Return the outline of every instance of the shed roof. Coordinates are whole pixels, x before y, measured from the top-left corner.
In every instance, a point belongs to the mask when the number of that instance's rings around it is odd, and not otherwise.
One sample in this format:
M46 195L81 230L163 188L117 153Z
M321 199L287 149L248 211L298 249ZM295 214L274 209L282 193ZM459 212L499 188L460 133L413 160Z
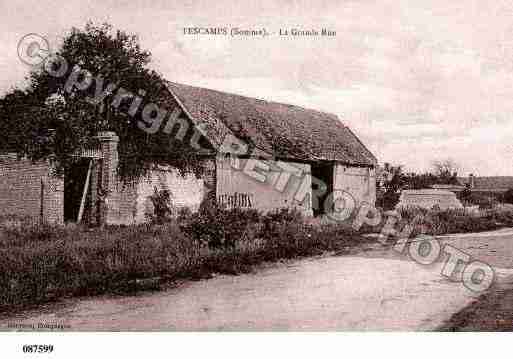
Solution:
M455 208L461 208L463 207L461 203L453 192L445 190L424 189L422 190L403 190L396 208L407 207L411 206L416 207L420 207L430 209L434 206L438 206L442 209Z
M335 115L305 108L236 95L213 90L175 83L168 82L168 88L178 102L196 125L201 124L205 126L208 138L217 149L223 141L225 135L232 134L244 141L251 147L257 148L274 157L310 161L338 161L350 164L373 166L378 162L374 156L348 127L343 124Z

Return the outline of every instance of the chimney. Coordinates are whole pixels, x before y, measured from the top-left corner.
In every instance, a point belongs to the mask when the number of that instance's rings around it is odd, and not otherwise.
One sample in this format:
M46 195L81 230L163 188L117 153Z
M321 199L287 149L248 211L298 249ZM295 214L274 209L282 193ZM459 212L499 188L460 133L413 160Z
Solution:
M471 172L471 174L469 174L469 181L468 181L470 189L473 189L474 187L474 176Z

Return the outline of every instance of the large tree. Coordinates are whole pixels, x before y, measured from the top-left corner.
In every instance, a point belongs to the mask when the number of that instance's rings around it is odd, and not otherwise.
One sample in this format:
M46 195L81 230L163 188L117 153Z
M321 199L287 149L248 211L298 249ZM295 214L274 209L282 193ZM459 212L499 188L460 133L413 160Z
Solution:
M120 138L119 150L120 162L119 170L122 177L128 179L142 175L155 163L170 164L180 169L182 173L191 172L198 174L201 170L198 154L184 141L176 140L148 122L141 122L141 112L146 103L156 104L147 116L156 119L166 111L173 111L169 106L169 96L162 76L149 68L151 56L148 51L141 49L137 37L120 30L114 31L111 25L87 23L84 29L73 28L65 37L60 47L42 66L30 72L28 88L14 90L0 100L0 130L8 135L0 143L1 149L11 150L35 160L50 158L54 160L58 169L62 170L75 159L70 154L93 143L98 132L106 130L115 131ZM133 107L137 96L142 105Z
M457 184L457 178L458 166L454 160L450 158L440 160L436 160L432 162L432 166L435 174L439 179L439 183L448 184Z

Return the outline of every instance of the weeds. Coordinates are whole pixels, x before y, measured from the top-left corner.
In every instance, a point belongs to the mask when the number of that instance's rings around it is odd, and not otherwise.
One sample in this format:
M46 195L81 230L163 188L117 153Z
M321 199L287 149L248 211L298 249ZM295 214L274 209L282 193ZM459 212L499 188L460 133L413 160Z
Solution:
M513 212L509 211L491 210L480 210L476 212L469 211L465 209L450 209L446 210L428 209L417 207L408 207L399 209L402 224L410 223L414 225L413 235L419 234L438 235L452 233L460 233L479 232L497 229L506 226L513 226Z
M332 224L305 220L295 211L283 210L266 214L252 211L205 206L198 214L180 210L177 219L155 224L124 226L110 226L93 229L74 225L58 226L33 223L16 217L0 218L0 312L68 296L94 295L109 292L129 292L137 290L136 282L141 279L157 278L161 281L207 278L214 273L235 274L249 272L254 265L261 263L321 254L327 251L337 252L373 239L367 239L346 224ZM487 210L474 213L463 210L429 210L418 208L405 208L400 210L402 224L411 223L416 218L413 235L423 233L436 235L445 233L472 232L494 229L504 226L513 226L513 212L509 210Z
M305 224L297 213L286 210L265 215L254 211L230 210L212 208L210 213L205 210L200 214L181 213L180 222L173 220L157 225L108 226L102 229L93 229L72 225L62 226L10 223L0 227L0 311L69 296L94 295L109 292L130 292L136 289L136 280L148 278L158 278L162 281L207 278L214 273L236 274L250 271L253 266L263 262L319 254L325 251L338 250L363 239L355 233L333 225L319 226Z

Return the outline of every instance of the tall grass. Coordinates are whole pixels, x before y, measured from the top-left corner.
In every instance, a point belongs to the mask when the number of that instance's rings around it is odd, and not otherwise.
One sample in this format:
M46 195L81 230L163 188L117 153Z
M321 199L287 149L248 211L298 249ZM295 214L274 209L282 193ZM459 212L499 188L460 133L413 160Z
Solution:
M0 226L0 311L69 296L93 295L109 292L129 292L137 289L137 279L158 278L162 281L169 281L185 278L203 278L215 273L235 274L250 271L252 266L263 262L319 254L325 251L339 250L364 239L345 227L334 225L313 226L287 213L266 216L256 213L246 214L233 212L219 217L217 222L208 221L193 233L187 232L199 217L186 220L182 218L180 223L172 221L162 225L142 225L107 227L102 229L92 229L76 226L61 226L30 224L15 220ZM212 231L205 228L215 225L221 229L215 233L221 233L226 240L209 242L212 238ZM242 216L238 222L233 219Z
M478 232L492 230L507 226L513 226L513 212L498 209L480 210L475 212L464 209L450 209L444 210L428 209L417 207L404 207L398 210L401 217L402 226L407 223L414 225L412 236L422 233L422 234L437 235L452 233L461 233Z
M92 295L110 292L130 292L138 289L138 279L157 278L162 282L180 279L196 279L209 277L213 273L237 274L247 272L260 263L320 254L326 251L340 251L372 239L365 238L344 224L313 223L302 219L298 214L285 210L265 215L254 211L229 210L211 208L198 214L184 213L177 219L158 225L115 226L95 229L71 225L61 226L34 223L29 220L12 217L0 218L0 312L68 296ZM491 210L474 213L458 210L427 210L419 208L406 208L401 210L402 224L411 223L416 219L412 235L423 233L436 235L448 233L473 232L494 229L504 226L513 226L513 212L509 210Z

